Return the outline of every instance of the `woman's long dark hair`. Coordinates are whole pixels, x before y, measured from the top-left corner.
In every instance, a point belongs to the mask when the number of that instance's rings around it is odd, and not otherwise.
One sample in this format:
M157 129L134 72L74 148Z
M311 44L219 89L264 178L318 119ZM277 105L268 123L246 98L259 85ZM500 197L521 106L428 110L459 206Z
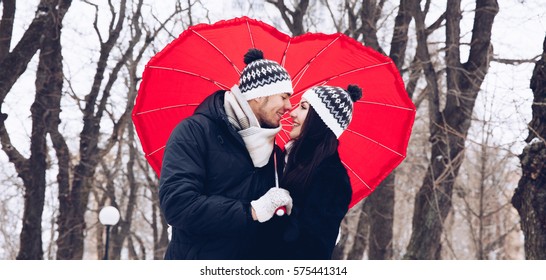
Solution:
M313 108L309 106L307 115L302 127L301 133L297 139L295 139L292 147L289 153L284 175L280 185L289 190L296 195L303 195L309 186L312 173L323 160L336 153L338 146L338 141L335 135L326 125Z

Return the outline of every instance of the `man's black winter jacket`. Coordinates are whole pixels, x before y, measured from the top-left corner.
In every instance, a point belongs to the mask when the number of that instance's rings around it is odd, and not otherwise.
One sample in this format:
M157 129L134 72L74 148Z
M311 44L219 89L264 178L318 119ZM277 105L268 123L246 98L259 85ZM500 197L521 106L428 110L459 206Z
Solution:
M259 223L252 220L250 212L250 201L257 199L275 185L273 160L273 156L267 165L261 168L255 168L242 139L229 123L223 105L225 91L218 91L205 99L192 116L180 122L171 134L165 149L161 173L159 193L161 208L168 224L172 226L172 238L165 256L166 259L246 259L253 258L251 251L254 247ZM277 158L282 159L280 153Z

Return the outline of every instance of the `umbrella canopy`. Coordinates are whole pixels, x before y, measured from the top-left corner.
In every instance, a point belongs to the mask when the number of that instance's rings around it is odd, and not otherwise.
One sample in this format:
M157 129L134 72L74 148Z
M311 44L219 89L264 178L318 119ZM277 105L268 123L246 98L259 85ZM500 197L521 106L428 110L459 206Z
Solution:
M330 85L346 88L348 84L356 84L362 88L363 96L355 105L351 124L339 139L339 148L341 160L349 172L353 193L351 207L370 194L391 171L404 159L415 115L415 107L406 92L400 74L391 59L341 33L332 34L310 33L295 37L291 37L260 21L242 17L210 24L201 24L190 27L151 59L145 68L132 116L139 138L148 161L159 177L164 149L171 132L181 120L191 115L199 103L216 90L223 89L227 90L238 83L240 74L244 67L243 56L251 47L262 50L266 59L275 60L285 67L293 80L294 93L291 97L291 104L298 104L303 92L316 85ZM289 139L291 122L287 114L282 121L283 131L279 133L277 142L282 148Z

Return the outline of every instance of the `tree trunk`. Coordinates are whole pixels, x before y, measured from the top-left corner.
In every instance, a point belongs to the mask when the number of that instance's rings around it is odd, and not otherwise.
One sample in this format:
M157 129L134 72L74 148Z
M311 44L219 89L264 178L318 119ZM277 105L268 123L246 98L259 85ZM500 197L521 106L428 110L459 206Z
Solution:
M360 10L360 17L362 25L359 29L360 32L363 36L363 40L366 45L383 54L385 54L379 43L377 35L377 23L381 15L382 10L384 1L380 1L377 4L377 0L362 0L362 6Z
M361 214L353 247L350 251L348 259L361 259L367 243L368 249L368 259L391 259L393 250L392 248L394 203L395 196L394 187L396 175L396 171L394 169L381 183L365 201L366 206L362 208L368 213ZM395 20L395 25L389 55L399 70L403 66L407 45L409 24L411 20L411 14L409 13L407 0L401 0L397 16ZM378 3L374 0L367 0L363 2L360 14L362 23L362 27L358 29L363 36L364 43L382 53L384 53L377 39L377 30L376 26L382 10L383 0ZM356 21L351 24L356 26ZM367 217L367 221L361 220ZM366 237L366 241L361 239ZM349 14L354 13L350 10Z
M489 68L491 42L491 32L493 21L498 11L498 3L494 0L477 0L469 57L467 63L461 64L460 59L460 21L461 17L460 0L451 0L447 2L446 19L446 53L447 75L447 93L445 109L440 109L438 78L431 61L426 42L426 31L424 27L424 17L418 1L413 2L413 15L416 22L418 45L417 56L422 63L430 93L429 97L431 155L424 181L416 197L413 220L413 230L404 259L439 259L441 255L441 237L443 230L443 222L451 210L453 185L458 174L464 155L464 145L470 124L475 101L482 82Z
M517 188L512 199L512 204L517 210L521 218L521 228L525 237L525 242L524 246L526 259L537 260L542 260L546 259L546 146L545 142L546 136L546 107L543 105L546 104L546 37L543 44L543 53L541 58L536 64L534 69L530 87L533 91L534 97L532 108L533 112L532 120L529 125L529 135L526 141L538 140L526 147L520 156L522 175Z
M2 113L0 132L3 148L11 162L15 164L18 175L22 178L25 188L23 222L20 238L20 246L17 259L43 259L42 237L42 216L45 198L47 159L47 143L46 138L50 123L56 121L55 116L60 110L60 102L56 102L62 91L62 59L60 38L61 22L71 2L66 1L42 0L38 7L37 15L13 51L8 54L4 51L9 50L12 26L6 22L8 16L15 14L10 0L4 3L4 9L8 14L3 16L0 33L4 36L0 44L3 50L1 62L2 66L0 84L0 102L1 104L15 82L26 69L28 63L39 47L41 49L36 77L36 91L35 100L31 108L32 130L30 141L30 149L31 155L27 161L12 145L3 122L7 116Z
M129 159L126 166L127 168L127 182L129 190L128 191L129 194L125 209L122 214L122 218L120 222L114 229L112 237L112 259L120 259L124 241L131 235L131 226L133 219L137 196L139 188L135 178L134 171L136 151L134 138L134 130L131 123L129 124L128 133ZM132 109L132 106L128 107ZM115 196L115 193L111 194Z
M367 200L366 203L374 207L369 207L369 214L368 212L369 222L368 259L373 260L387 260L392 258L393 254L392 244L393 230L394 204L394 200L395 196L394 187L395 172L392 172L381 184Z
M0 21L0 60L1 62L8 53L9 53L11 44L11 37L12 33L16 7L15 0L5 0L1 2L3 3L2 17Z
M25 187L23 225L20 237L20 248L17 259L43 259L42 238L41 239L42 229L41 224L45 198L46 176L47 165L46 161L48 152L46 142L48 114L49 110L59 110L59 108L48 108L50 96L54 95L56 91L60 92L62 89L62 63L60 39L60 25L53 25L47 25L44 31L44 38L41 48L37 73L36 74L36 91L35 100L31 107L32 123L31 146L30 144L31 155L29 159L29 168L23 172L22 177L24 177ZM50 16L56 18L55 10L52 10Z
M369 210L368 216L370 220L369 222L368 259L379 260L391 259L393 256L393 243L392 241L393 233L395 189L396 170L393 170L381 183L374 192L370 196L366 202L370 204L368 208ZM395 25L391 43L389 56L400 71L403 65L407 46L409 25L411 21L411 15L408 9L408 0L400 0L398 13L395 19Z
M349 244L349 233L350 235L349 229L347 229L349 225L349 219L350 219L349 215L346 215L344 219L342 221L340 228L339 236L339 240L334 249L332 253L332 259L335 260L342 260L346 259L346 248L348 248Z
M362 204L361 208L358 212L359 214L356 229L354 236L354 240L347 254L347 260L362 260L365 252L368 246L368 242L370 234L370 225L369 220L370 206L368 203L369 196Z

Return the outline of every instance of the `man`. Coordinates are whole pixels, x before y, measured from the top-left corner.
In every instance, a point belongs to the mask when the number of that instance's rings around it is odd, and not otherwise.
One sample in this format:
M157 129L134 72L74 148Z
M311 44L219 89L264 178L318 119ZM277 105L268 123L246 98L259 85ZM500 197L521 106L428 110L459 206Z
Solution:
M275 151L274 138L281 128L280 121L285 112L291 109L289 98L293 91L290 77L286 70L276 62L264 59L262 51L251 49L245 56L246 66L241 74L239 84L232 87L230 91L217 91L202 102L191 117L184 120L173 130L166 146L161 173L159 194L161 209L168 223L172 228L172 236L165 259L252 259L251 251L255 245L258 225L270 219L278 207L285 206L290 214L292 200L285 189L271 187L275 186L274 159Z

